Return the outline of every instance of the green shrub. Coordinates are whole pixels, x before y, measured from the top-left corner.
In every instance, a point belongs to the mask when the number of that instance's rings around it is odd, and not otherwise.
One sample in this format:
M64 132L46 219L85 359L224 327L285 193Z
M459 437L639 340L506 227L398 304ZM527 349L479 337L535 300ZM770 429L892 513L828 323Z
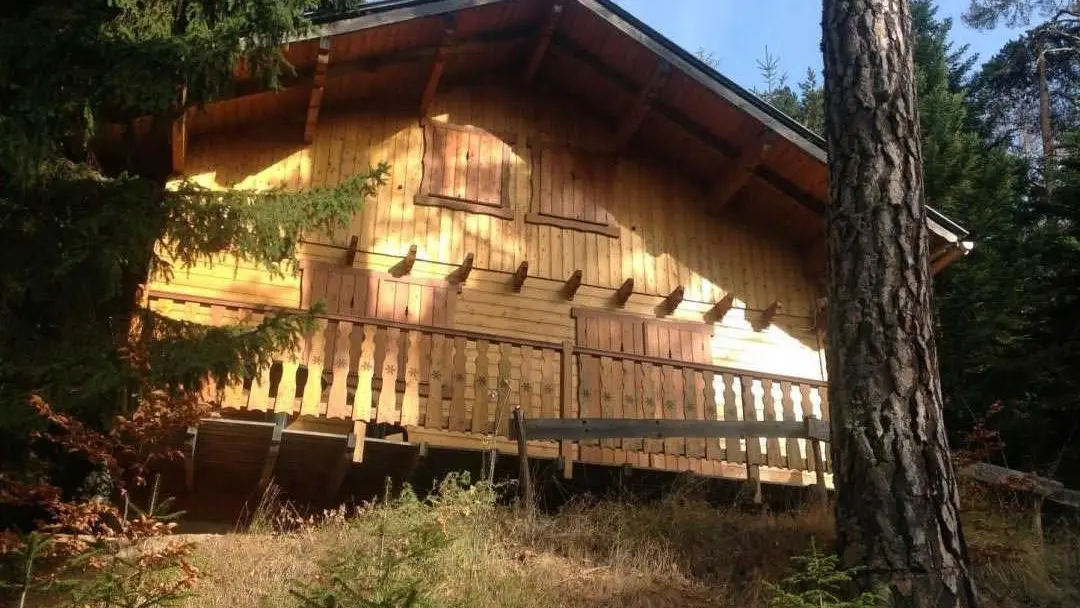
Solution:
M855 577L860 568L841 569L838 555L823 552L812 541L810 547L803 555L791 557L796 566L778 585L764 583L770 608L875 608L881 605L886 598L887 588L883 586L873 591L859 594L852 592Z

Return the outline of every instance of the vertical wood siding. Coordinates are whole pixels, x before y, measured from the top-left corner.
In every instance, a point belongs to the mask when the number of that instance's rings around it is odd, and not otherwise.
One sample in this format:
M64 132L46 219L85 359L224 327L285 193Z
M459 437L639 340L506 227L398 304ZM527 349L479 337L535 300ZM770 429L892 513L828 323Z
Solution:
M418 117L401 113L324 111L314 143L305 147L295 126L196 136L189 144L187 175L210 188L296 188L333 185L384 159L392 166L387 182L347 227L330 234L308 235L302 258L342 264L350 237L360 237L355 266L384 272L417 245L414 276L441 280L471 252L476 266L457 299L453 326L515 337L558 340L576 337L570 307L612 309L611 295L628 278L634 278L634 292L622 311L656 318L656 305L679 284L685 287L685 298L671 318L702 322L702 314L727 293L735 294L735 306L716 324L706 349L717 364L819 379L824 377L819 336L809 329L816 292L802 272L802 258L793 245L727 211L717 216L709 211L705 193L643 150L629 150L616 160L609 201L580 200L584 220L597 221L586 209L603 209L619 237L526 222L526 214L552 212L544 206L568 192L577 214L576 189L561 182L558 170L533 183L531 172L541 148L552 145L594 150L610 131L562 98L490 87L443 91L434 101L430 119L475 127L510 140L509 174L498 187L508 194L513 220L414 202L424 177L425 131ZM298 275L273 276L264 270L223 255L214 265L176 270L170 282L157 277L151 287L180 293L288 306L299 306L301 282ZM441 183L469 188L468 166L452 166L451 157L438 168ZM767 329L755 332L751 324L773 301L783 302L784 310ZM558 294L563 281L580 268L584 282L572 303ZM529 277L518 294L509 287L510 277L521 261L529 261ZM495 202L495 193L482 193Z

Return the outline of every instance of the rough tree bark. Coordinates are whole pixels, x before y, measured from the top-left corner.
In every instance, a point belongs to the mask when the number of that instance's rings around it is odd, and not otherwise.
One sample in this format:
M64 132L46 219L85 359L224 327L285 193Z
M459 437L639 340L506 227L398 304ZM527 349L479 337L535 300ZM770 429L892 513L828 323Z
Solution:
M829 142L830 198L827 216L829 330L827 356L837 494L836 512L839 547L844 564L866 567L864 583L888 582L894 606L945 607L977 605L958 514L957 489L943 422L937 355L931 316L931 288L919 125L911 41L911 24L908 0L824 0L823 35L827 138Z
M1045 197L1048 203L1053 190L1052 179L1055 147L1050 112L1050 94L1048 86L1046 70L1045 40L1046 34L1045 30L1037 31L1036 54L1037 78L1040 102L1040 127L1042 140L1044 171L1043 175L1045 187Z

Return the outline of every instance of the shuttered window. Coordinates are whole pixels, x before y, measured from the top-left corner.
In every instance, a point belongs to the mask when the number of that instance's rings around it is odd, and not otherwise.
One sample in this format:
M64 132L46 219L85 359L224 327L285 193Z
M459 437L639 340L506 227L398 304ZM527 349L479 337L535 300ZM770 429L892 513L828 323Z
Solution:
M301 307L308 308L321 299L325 304L327 313L380 319L439 327L449 327L452 321L456 292L447 285L434 281L427 282L396 278L364 269L356 269L328 264L308 262L303 265Z
M528 222L602 234L617 238L619 234L608 211L608 205L613 195L616 158L612 154L588 151L565 146L531 142L532 156L532 210L525 218Z
M509 188L512 138L501 137L477 127L458 125L425 119L422 123L424 134L423 174L419 191L415 198L415 204L440 206L509 219L514 217L509 203L510 187Z
M706 364L711 363L711 355L708 348L711 329L710 325L676 321L655 320L628 314L599 310L575 308L572 313L576 320L576 342L581 346L609 351L648 356L672 360Z

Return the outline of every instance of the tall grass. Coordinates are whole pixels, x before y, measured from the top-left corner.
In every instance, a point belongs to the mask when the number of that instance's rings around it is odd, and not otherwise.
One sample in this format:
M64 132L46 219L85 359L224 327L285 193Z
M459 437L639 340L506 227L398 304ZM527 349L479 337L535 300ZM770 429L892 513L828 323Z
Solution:
M816 509L770 514L750 514L708 504L692 484L683 486L659 501L644 503L629 498L577 499L556 514L526 514L497 502L499 489L452 475L428 499L419 499L409 491L360 508L335 510L317 518L303 517L271 500L257 511L250 531L215 537L202 543L196 557L203 576L197 595L186 605L210 608L246 608L299 605L292 591L331 588L333 576L347 566L349 584L375 592L383 579L416 585L427 605L442 606L545 608L563 606L765 606L765 581L780 581L794 556L805 552L812 542L831 551L834 539L831 511ZM969 518L969 539L982 593L988 606L1080 606L1080 537L1066 529L1050 532L1041 547L1025 535L1029 519L1001 509ZM381 579L386 556L395 557L393 577Z

